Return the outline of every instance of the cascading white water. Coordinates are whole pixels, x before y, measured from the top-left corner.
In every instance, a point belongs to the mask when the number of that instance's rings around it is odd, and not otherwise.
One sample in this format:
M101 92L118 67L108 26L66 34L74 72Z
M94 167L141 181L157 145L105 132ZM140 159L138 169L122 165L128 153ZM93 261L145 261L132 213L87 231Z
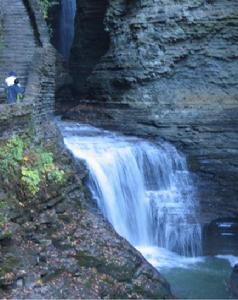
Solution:
M59 45L58 47L61 54L67 59L69 58L70 53L73 40L74 36L74 22L76 10L76 0L62 0L61 3L61 12L59 22L59 42L58 40Z
M196 213L197 207L192 179L188 171L185 158L169 143L163 143L155 144L141 139L122 136L88 126L61 122L60 126L64 136L64 142L76 158L85 160L90 171L89 186L93 195L104 215L111 223L117 232L137 247L150 247L159 246L186 256L190 255L194 256L200 254L201 242L201 231L196 219Z

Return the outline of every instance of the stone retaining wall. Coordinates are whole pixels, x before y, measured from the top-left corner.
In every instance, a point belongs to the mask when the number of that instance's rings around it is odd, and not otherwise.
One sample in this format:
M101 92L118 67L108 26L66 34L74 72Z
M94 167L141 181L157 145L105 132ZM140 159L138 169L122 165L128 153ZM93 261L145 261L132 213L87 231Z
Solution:
M48 32L48 28L40 10L37 0L24 0L26 6L31 19L31 22L36 36L40 41L42 47L38 47L35 52L33 59L32 66L29 73L28 79L28 83L26 91L26 101L33 101L34 105L33 114L33 119L36 125L40 125L50 118L52 117L54 111L55 93L55 74L56 52L52 45L50 44L50 40Z
M55 68L56 52L50 43L47 26L41 14L37 1L33 0L25 0L23 1L30 19L33 32L34 32L35 41L27 41L27 42L36 44L35 51L30 68L29 68L24 100L21 104L15 104L10 106L7 104L0 104L0 136L4 138L15 132L22 132L30 128L28 126L36 126L38 134L40 131L40 126L53 116L55 96Z
M47 120L52 117L54 110L54 105L55 73L55 50L50 46L37 49L33 58L32 66L29 75L28 82L26 90L26 95L24 101L29 102L33 102L33 112L32 110L34 125L40 125Z
M32 123L32 113L33 107L32 103L29 103L25 102L20 104L8 105L4 104L0 105L0 139L5 139L12 135L14 133L21 133L25 131L31 127Z

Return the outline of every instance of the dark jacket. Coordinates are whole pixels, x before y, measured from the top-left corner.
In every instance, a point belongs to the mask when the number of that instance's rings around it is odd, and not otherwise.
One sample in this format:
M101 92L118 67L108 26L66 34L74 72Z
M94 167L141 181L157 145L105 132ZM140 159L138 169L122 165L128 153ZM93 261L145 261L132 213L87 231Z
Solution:
M23 88L17 84L13 84L15 85L9 86L6 88L7 98L7 102L10 104L15 103L18 99L22 99L23 98L24 88Z

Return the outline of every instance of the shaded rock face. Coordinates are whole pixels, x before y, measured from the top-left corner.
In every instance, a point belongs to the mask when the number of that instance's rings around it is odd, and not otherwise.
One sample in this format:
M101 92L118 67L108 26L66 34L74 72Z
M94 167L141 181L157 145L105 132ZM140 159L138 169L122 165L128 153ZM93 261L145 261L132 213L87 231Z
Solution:
M232 255L236 256L238 253L238 218L221 218L213 221L204 228L203 245L204 251L204 255L216 255L220 254L227 255Z
M126 133L148 137L162 137L176 144L189 158L191 169L198 174L197 184L200 195L203 223L219 217L235 216L238 208L237 200L238 160L238 92L237 88L238 78L238 1L216 0L212 1L196 0L182 1L144 0L138 1L110 0L105 16L104 25L110 36L110 48L94 68L87 81L83 94L94 101L81 101L79 107L68 113L67 117L119 130ZM78 70L78 76L87 75L78 63L77 57L73 56L74 65ZM75 49L81 45L79 31L75 41ZM84 46L87 42L87 36L83 36Z
M70 65L72 75L74 79L74 87L81 96L85 94L85 88L86 78L90 75L94 68L99 62L101 57L105 54L108 49L109 45L109 35L105 31L103 22L106 11L108 7L108 0L93 0L91 1L84 0L80 1L77 1L77 11L75 21L75 32L76 32L71 52Z
M92 96L109 99L139 104L153 105L153 102L158 103L160 110L165 108L174 109L190 107L195 108L210 106L212 102L229 104L237 94L236 88L238 63L237 58L237 17L238 9L236 1L206 1L202 0L184 1L148 1L111 1L106 17L106 25L110 33L111 41L110 49L97 67L90 79L90 87L99 87L91 90ZM225 92L229 89L229 95Z

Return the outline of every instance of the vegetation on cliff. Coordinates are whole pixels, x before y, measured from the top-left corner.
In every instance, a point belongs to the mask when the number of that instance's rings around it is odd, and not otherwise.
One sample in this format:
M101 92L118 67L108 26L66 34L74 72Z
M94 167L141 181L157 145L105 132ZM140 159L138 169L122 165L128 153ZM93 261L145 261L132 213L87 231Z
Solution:
M23 206L25 202L34 201L34 197L38 197L41 195L46 195L49 190L56 189L65 182L65 172L54 162L54 154L41 145L35 145L32 141L32 137L15 135L0 144L0 173L1 187L6 194L13 198L17 199ZM1 214L5 203L1 201L0 206L0 225L4 225L4 218Z

